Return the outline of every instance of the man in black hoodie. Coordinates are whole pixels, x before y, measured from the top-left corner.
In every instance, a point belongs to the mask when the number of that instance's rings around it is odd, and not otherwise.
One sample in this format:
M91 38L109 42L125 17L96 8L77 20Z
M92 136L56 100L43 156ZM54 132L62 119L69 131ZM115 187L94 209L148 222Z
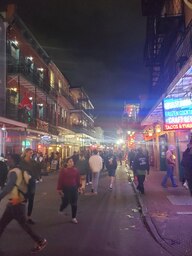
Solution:
M133 163L133 171L135 176L137 176L138 184L137 188L140 193L143 194L144 194L144 186L145 176L147 172L149 175L149 161L148 156L141 147L139 147L135 156Z

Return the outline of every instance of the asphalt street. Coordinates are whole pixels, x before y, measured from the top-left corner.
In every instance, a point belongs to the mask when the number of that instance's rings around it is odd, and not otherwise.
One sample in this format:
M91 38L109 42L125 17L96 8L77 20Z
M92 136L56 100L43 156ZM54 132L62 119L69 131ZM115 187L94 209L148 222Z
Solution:
M69 205L64 215L59 215L58 212L60 202L60 198L57 193L56 188L58 174L51 174L44 178L42 183L37 184L37 190L33 214L33 218L37 223L32 227L48 240L48 245L43 251L38 253L38 255L51 256L121 256L129 255L136 256L167 256L169 255L152 237L144 225L139 210L135 194L132 187L128 182L127 175L123 167L118 167L115 184L112 190L109 189L109 179L106 172L101 174L99 185L98 195L80 195L78 202L78 224L73 224L70 222L71 218L71 213ZM31 254L30 250L33 246L33 242L23 230L19 226L14 220L7 228L0 240L0 256L26 256ZM0 214L2 214L6 203L6 198L0 204ZM87 185L87 192L91 191L91 185Z

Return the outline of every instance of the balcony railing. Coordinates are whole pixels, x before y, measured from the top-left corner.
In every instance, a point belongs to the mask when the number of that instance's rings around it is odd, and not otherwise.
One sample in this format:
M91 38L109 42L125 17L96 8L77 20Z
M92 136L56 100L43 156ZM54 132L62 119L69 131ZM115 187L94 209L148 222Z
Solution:
M60 89L59 90L60 94L65 98L74 106L76 105L76 104L72 96L66 92L64 91L66 90Z
M169 50L169 54L167 56L164 60L164 64L158 80L156 85L154 88L156 95L159 96L166 90L169 85L180 71L185 63L186 63L192 54L192 21L188 26L185 32L176 45L174 44L172 48ZM153 93L154 95L154 90Z
M73 124L71 127L74 132L79 133L83 133L88 135L92 137L95 137L95 129L92 127L85 127L81 125L77 125Z
M42 78L39 74L38 70L30 68L24 60L17 60L11 56L9 55L6 57L8 58L7 67L7 73L10 74L22 74L27 80L31 82L35 85L42 89L46 92L49 93L51 88L49 83L46 81L47 79L46 77Z

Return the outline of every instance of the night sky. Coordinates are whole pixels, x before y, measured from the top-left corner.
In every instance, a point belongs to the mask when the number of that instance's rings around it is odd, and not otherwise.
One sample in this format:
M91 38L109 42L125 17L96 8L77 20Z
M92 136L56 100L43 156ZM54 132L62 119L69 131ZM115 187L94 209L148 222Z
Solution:
M37 39L69 81L71 86L83 86L87 92L95 108L94 113L96 117L95 122L109 132L112 130L116 130L121 119L124 103L134 100L139 100L139 95L147 93L148 89L149 81L148 69L144 67L143 55L143 51L145 39L146 21L141 12L141 0L56 0L52 1L44 0L19 0L17 8L19 15L27 25Z

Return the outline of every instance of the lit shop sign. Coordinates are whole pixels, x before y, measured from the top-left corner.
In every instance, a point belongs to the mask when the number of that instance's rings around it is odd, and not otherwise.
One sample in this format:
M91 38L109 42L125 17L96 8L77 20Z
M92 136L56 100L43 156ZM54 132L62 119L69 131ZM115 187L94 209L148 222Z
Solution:
M167 130L187 129L192 129L192 102L190 99L186 98L182 99L183 98L178 98L176 99L164 99L163 103L164 111L164 129Z
M51 144L52 140L52 137L48 135L43 135L45 136L41 136L41 141L39 141L43 144Z

